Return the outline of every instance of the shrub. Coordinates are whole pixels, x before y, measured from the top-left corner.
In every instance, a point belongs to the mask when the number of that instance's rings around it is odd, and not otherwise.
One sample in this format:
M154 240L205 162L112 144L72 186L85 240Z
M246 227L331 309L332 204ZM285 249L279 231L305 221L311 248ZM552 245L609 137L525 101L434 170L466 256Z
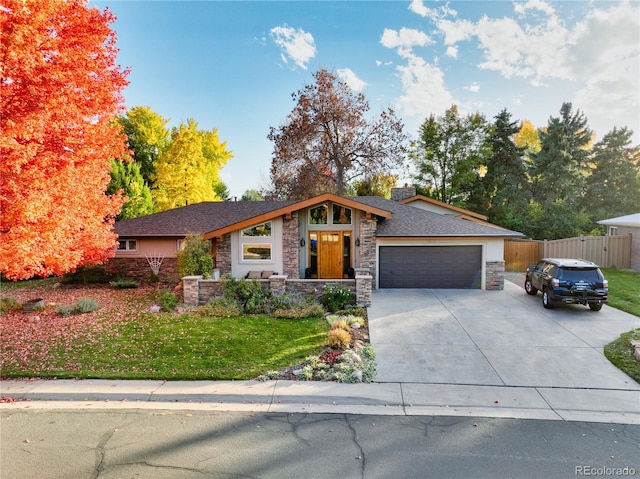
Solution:
M199 313L204 316L211 317L234 317L242 314L242 307L235 299L223 296L213 298L205 305L199 308Z
M171 290L166 289L159 292L157 296L157 300L160 304L164 310L169 312L174 310L178 303L178 296Z
M333 329L329 332L328 339L328 346L334 348L343 349L347 348L350 344L352 338L350 334L346 331L342 329Z
M223 285L223 292L224 296L235 300L241 304L244 311L249 314L268 313L270 309L271 305L272 294L270 290L263 288L260 282L256 280L239 280L226 274L222 279Z
M331 330L340 329L345 331L349 333L351 333L351 329L350 327L345 320L334 321L330 326Z
M56 308L57 313L64 317L70 316L71 315L73 311L73 307L69 305L60 304Z
M99 309L99 305L97 301L91 298L83 298L74 302L71 308L74 312L79 314L83 314L95 311Z
M321 302L326 309L331 312L335 312L343 309L348 304L355 302L355 294L345 287L340 284L326 284L323 290Z
M323 308L314 298L296 293L287 292L277 295L272 295L271 300L271 313L272 317L291 319L310 317L321 317L324 312Z
M123 289L138 288L139 286L138 282L137 282L133 279L121 278L114 281L110 281L110 285L114 287L119 289Z
M210 241L206 240L200 235L188 235L185 240L183 249L179 251L177 255L178 271L181 276L201 275L206 278L210 277L213 267L213 258L210 253L211 249Z
M372 382L375 377L376 371L376 366L373 360L375 356L372 346L368 345L356 352L348 349L340 356L339 361L335 366L332 378L337 382L349 383L366 382Z
M20 310L22 307L21 303L13 297L2 297L0 300L0 314L10 311Z

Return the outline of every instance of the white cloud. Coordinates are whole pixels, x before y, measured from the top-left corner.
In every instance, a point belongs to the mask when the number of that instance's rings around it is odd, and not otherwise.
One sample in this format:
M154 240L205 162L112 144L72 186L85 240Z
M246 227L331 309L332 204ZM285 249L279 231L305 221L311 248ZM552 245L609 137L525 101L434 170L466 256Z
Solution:
M409 7L409 10L421 16L422 17L426 17L434 19L443 18L447 16L451 16L455 17L457 15L457 11L451 8L448 3L437 8L430 8L425 6L423 0L412 0L412 1Z
M306 70L309 60L315 56L316 50L314 39L312 35L299 28L297 29L291 27L284 25L275 27L270 30L270 34L274 41L281 49L281 57L284 63L288 63L289 58L298 66Z
M446 55L452 58L457 59L458 53L458 47L456 46L449 46L446 51Z
M573 100L574 104L585 112L591 127L597 130L601 137L614 126L627 126L634 130L637 139L640 131L640 6L622 2L606 9L592 9L574 29L571 40L573 44L570 60L570 65L575 77L583 81Z
M367 83L360 79L352 70L348 68L338 69L337 72L338 77L342 79L351 89L357 92L360 92L366 87Z
M400 31L385 29L380 41L383 46L396 49L399 56L406 60L406 64L397 66L396 70L402 82L403 94L397 99L396 106L405 115L421 122L427 116L432 113L438 114L444 112L453 102L452 96L445 86L444 76L443 72L437 65L428 63L421 57L415 54L413 50L413 46L423 46L433 43L430 37L418 30L403 28Z
M412 57L406 64L397 67L402 82L404 94L398 98L397 105L399 109L409 116L417 117L422 120L431 113L441 114L454 103L453 97L446 87L442 70L438 67L430 64L419 57Z
M433 40L423 32L418 30L406 28L403 27L398 31L390 29L384 29L380 42L384 46L388 48L397 48L398 53L399 55L405 57L411 56L412 47L429 45L433 43Z
M480 87L479 84L475 82L468 86L465 86L464 89L471 92L476 93L480 91Z
M523 16L530 10L536 10L546 14L551 15L555 14L554 8L549 4L543 0L529 0L526 2L514 2L514 11L519 15Z
M459 42L471 38L475 31L475 24L467 20L455 20L453 21L445 19L441 19L437 24L438 30L445 35L444 44L447 45L454 45Z

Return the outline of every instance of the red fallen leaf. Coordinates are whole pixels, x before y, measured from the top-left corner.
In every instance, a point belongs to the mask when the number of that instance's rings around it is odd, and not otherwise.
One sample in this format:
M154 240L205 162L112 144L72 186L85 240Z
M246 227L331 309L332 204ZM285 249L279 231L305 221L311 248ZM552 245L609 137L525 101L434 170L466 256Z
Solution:
M17 402L17 399L11 397L3 396L1 397L0 398L0 403L12 403Z

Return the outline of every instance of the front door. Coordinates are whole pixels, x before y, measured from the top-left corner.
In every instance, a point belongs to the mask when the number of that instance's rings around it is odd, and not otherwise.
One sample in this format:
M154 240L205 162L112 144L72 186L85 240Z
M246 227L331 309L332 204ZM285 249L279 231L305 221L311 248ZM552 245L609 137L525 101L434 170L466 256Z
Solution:
M333 231L314 231L309 234L311 247L310 252L310 261L313 277L322 278L342 278L346 271L350 266L350 241L351 237L350 232ZM347 241L349 245L345 245Z

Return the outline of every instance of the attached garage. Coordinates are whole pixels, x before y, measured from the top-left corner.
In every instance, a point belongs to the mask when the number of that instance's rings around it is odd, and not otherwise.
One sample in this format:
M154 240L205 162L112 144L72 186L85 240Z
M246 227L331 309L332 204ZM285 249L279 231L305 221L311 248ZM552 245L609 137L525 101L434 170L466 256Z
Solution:
M379 246L379 288L423 288L446 289L481 289L482 277L482 245L466 245L462 246Z

